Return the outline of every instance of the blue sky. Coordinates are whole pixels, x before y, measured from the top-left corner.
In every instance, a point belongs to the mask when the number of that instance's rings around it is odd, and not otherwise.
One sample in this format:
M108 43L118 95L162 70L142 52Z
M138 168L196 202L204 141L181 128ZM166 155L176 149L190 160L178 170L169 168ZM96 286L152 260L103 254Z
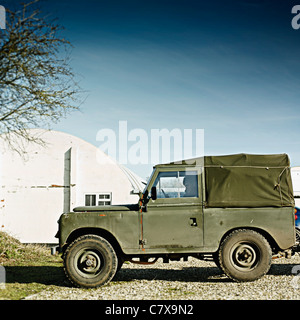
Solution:
M109 128L118 132L119 120L128 120L128 129L141 128L149 132L153 128L205 129L205 154L258 153L289 153L293 167L300 164L300 30L294 30L291 25L292 16L291 9L298 1L275 0L216 1L172 0L149 1L91 0L42 0L42 6L46 11L59 18L59 23L65 27L64 34L74 46L72 53L72 65L81 82L81 87L88 92L80 111L70 115L52 128L78 136L97 146L96 136L99 129ZM150 174L153 165L127 165L144 178Z

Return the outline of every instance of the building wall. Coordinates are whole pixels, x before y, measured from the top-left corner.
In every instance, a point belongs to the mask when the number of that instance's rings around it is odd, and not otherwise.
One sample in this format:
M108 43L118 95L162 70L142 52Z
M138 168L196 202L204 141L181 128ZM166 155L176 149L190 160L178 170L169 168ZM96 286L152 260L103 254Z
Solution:
M21 155L12 151L4 141L0 140L0 230L9 233L25 243L57 243L57 239L53 236L57 233L57 221L60 215L65 211L71 210L75 207L85 205L85 194L102 193L107 192L111 194L111 204L134 203L138 201L137 195L130 194L131 190L137 187L124 172L121 167L100 150L94 146L76 137L62 132L34 130L32 131L37 134L46 142L45 146L24 142L26 147L26 153Z

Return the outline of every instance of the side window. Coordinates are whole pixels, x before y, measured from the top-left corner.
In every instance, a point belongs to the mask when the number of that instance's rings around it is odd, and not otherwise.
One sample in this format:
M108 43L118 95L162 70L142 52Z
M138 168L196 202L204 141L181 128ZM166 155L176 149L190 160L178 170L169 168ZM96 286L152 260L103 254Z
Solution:
M157 198L171 198L194 197L198 197L198 186L197 171L173 171L171 172L160 172L155 181L153 185L157 190Z
M185 189L183 194L182 197L198 197L198 179L197 172L195 171L185 171L182 176L183 178L183 184Z
M155 186L157 190L157 198L175 198L180 197L180 192L184 191L183 190L183 186L179 179L178 174L178 172L160 172L153 186Z

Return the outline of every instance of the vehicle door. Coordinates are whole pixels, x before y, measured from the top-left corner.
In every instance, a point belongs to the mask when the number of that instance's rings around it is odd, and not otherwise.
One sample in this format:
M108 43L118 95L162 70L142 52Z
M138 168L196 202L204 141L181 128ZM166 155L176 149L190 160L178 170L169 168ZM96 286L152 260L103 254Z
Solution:
M202 198L202 188L201 184L202 178L202 168L198 168L191 170L167 170L159 171L154 179L152 186L156 188L157 196L156 200L150 199L147 206L147 210L143 215L142 223L143 233L143 243L148 252L162 251L169 252L176 252L185 251L189 248L192 252L203 245L203 221Z

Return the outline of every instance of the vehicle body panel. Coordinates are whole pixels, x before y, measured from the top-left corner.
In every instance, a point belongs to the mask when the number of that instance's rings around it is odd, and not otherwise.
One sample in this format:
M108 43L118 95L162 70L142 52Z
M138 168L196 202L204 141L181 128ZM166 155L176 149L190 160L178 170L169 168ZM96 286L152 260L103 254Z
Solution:
M294 209L290 207L275 208L271 207L265 207L261 208L210 208L204 209L204 246L206 251L216 251L224 234L233 229L246 228L263 231L271 236L277 244L280 249L285 249L289 248L295 244L295 232L293 211Z
M98 229L100 233L102 230L108 232L116 239L123 250L127 252L140 250L138 241L139 237L139 211L94 211L92 212L74 212L63 214L60 218L59 223L60 237L59 235L60 243L60 247L66 245L71 234L80 230L81 229Z
M117 240L124 253L132 255L168 253L181 253L214 252L218 250L221 240L229 231L240 228L247 228L264 232L274 239L280 249L287 249L295 245L295 234L293 209L289 208L266 208L252 208L251 212L246 208L208 208L201 211L197 205L184 206L184 215L181 208L175 209L171 207L165 206L163 215L156 209L143 213L143 238L141 234L141 217L139 211L121 211L95 212L75 212L62 215L60 221L60 246L64 245L71 233L79 229L90 228L107 231ZM195 219L197 225L193 227L191 217ZM142 247L140 242L142 238L146 240ZM166 224L168 229L166 233Z

